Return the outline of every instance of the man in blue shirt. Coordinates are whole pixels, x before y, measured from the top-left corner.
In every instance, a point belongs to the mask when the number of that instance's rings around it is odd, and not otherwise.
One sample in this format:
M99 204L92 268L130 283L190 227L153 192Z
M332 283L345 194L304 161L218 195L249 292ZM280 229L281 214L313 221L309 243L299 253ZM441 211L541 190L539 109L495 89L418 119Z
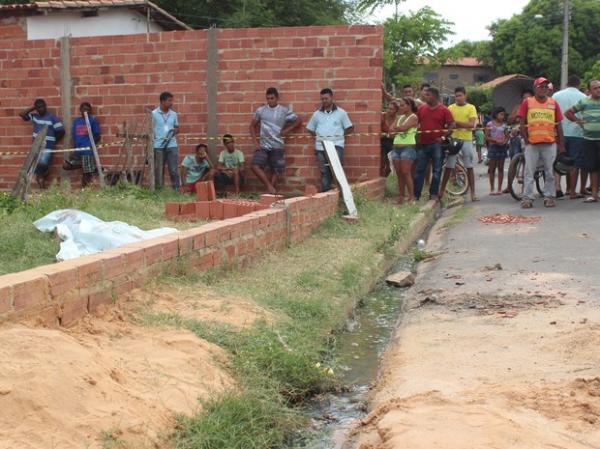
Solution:
M173 100L173 95L169 92L162 92L159 97L160 105L152 113L154 127L155 171L156 187L163 187L163 182L164 164L167 164L172 186L174 190L178 190L181 184L178 168L178 145L175 137L179 132L179 125L177 113L172 110Z
M52 150L54 150L56 142L60 141L63 137L65 133L64 126L59 118L55 115L47 111L46 101L40 98L35 100L33 107L21 112L19 115L24 121L31 121L33 125L33 140L44 126L48 125L48 128L45 140L45 144L39 157L35 169L36 180L40 188L45 189L49 172L49 168L52 158Z
M587 194L585 190L588 176L585 163L584 152L584 140L583 131L580 126L566 118L562 122L562 126L567 154L572 157L575 161L574 167L567 179L567 191L571 199L582 198ZM567 111L580 101L587 97L579 89L581 82L580 78L576 75L569 75L567 83L567 87L555 93L553 97L559 105L562 111ZM577 192L577 183L579 175L581 182L579 195ZM556 184L560 185L560 181Z
M87 112L94 143L97 145L101 137L100 127L96 117L92 116L92 105L88 102L82 102L79 109L81 116L74 120L72 126L72 137L75 148L87 148L83 150L76 151L75 158L81 160L82 176L82 188L90 184L97 169L96 164L84 114Z
M321 90L320 94L321 100L321 108L314 112L306 127L310 134L316 137L316 142L315 149L321 175L321 191L325 192L331 189L332 177L330 167L323 146L323 141L328 140L334 143L340 161L343 165L343 158L345 139L345 135L352 133L353 127L348 115L345 111L334 103L333 92L329 87Z

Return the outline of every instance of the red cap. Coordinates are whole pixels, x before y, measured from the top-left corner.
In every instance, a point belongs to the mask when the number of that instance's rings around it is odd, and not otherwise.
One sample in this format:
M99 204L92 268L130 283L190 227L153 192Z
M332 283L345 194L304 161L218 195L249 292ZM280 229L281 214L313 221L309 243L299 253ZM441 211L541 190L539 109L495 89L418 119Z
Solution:
M542 77L540 77L534 80L533 87L535 88L545 83L550 83L550 81L546 78Z

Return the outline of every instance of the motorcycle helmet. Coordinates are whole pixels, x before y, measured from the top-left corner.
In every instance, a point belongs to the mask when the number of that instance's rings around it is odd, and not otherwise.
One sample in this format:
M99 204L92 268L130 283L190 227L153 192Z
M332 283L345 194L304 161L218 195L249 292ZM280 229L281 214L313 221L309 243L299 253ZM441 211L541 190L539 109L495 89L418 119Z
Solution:
M575 162L574 158L570 157L565 153L560 153L557 157L553 165L554 170L561 175L567 175L571 170L574 166Z

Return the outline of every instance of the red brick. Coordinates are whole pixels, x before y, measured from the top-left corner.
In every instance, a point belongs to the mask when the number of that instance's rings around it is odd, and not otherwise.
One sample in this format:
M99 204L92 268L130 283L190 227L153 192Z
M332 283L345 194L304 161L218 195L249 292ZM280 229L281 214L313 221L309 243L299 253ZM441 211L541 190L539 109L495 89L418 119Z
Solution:
M260 203L264 205L268 206L278 201L284 200L284 196L282 195L263 194L260 199Z
M93 313L97 310L100 305L104 305L109 306L114 304L115 302L111 289L104 289L97 292L90 293L88 297L88 309L89 313Z
M204 220L208 220L211 218L210 215L210 202L208 201L197 201L196 204L196 215L198 219Z
M92 285L103 278L103 265L102 258L100 258L96 255L90 255L77 259L81 263L78 268L79 286L81 289Z
M78 272L79 264L76 259L57 263L39 267L38 268L48 279L49 291L52 298L56 298L79 287Z
M212 201L209 197L208 188L208 186L206 182L200 182L196 183L196 188L197 200L200 201Z
M48 281L46 277L40 273L35 273L35 270L29 270L15 274L15 282L13 285L13 307L16 312L26 310L45 303L49 302L49 296Z
M196 213L196 204L192 202L188 202L186 203L182 203L180 204L180 208L179 215L182 216L191 216L195 217Z
M210 206L210 218L212 219L221 220L223 219L224 211L224 206L222 202L218 201L211 201Z
M166 203L165 206L165 214L167 219L172 220L176 219L179 215L180 211L180 203Z
M227 201L229 202L224 202L223 207L223 218L226 219L233 218L238 216L238 210L239 206L235 202L231 202Z
M317 194L318 192L318 190L316 186L312 184L307 184L305 187L304 195L307 196L311 196L311 197Z
M208 186L208 199L209 201L213 201L217 199L215 187L213 181L209 181L207 182Z
M88 313L88 300L87 296L80 296L78 292L69 296L61 301L59 316L61 325L67 327L71 326L74 324Z

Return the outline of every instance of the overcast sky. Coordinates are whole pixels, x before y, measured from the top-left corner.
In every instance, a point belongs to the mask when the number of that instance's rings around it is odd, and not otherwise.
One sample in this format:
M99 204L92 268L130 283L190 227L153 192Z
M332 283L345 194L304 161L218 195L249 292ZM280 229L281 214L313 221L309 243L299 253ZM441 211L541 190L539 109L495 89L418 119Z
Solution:
M529 0L500 0L496 2L485 0L407 0L400 5L400 12L415 11L428 5L446 19L454 23L454 34L449 40L449 44L455 43L462 40L482 40L491 38L486 27L495 20L501 18L508 18L515 14L520 13ZM394 7L390 6L376 11L369 19L369 21L378 22L393 15Z

